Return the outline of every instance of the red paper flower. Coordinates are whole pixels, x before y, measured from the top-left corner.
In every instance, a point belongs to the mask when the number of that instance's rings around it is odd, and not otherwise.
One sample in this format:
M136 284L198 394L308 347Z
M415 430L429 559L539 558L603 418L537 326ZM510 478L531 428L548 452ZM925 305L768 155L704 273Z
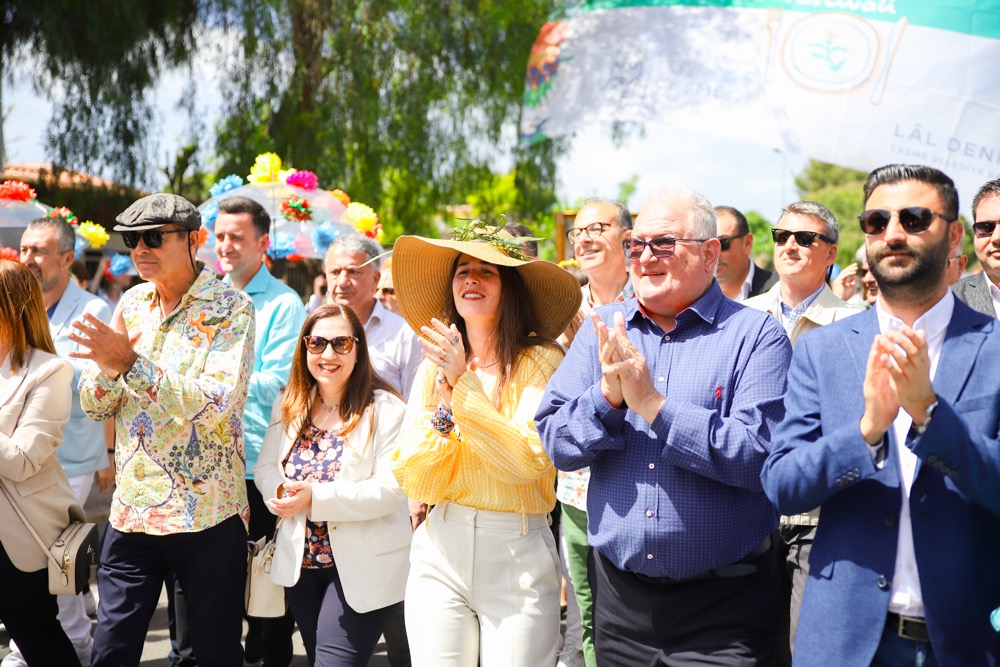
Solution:
M4 260L19 261L19 253L16 249L8 247L0 247L0 260Z
M48 212L47 217L60 218L66 221L69 225L74 226L78 223L78 217L67 207L62 206L54 208Z
M290 221L305 222L312 220L312 213L309 201L302 197L292 195L282 200L279 207L279 211L285 219Z
M36 191L27 184L21 181L9 180L0 184L0 199L4 200L28 202L37 198Z

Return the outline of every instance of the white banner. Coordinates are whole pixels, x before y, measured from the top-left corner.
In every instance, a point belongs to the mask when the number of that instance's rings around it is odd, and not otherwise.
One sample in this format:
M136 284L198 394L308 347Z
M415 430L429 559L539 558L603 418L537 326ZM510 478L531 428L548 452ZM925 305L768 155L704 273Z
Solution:
M533 47L528 70L520 130L522 143L529 144L570 133L592 121L654 121L693 131L746 141L865 171L892 162L928 164L946 172L966 194L1000 174L1000 3L977 0L834 0L643 2L589 2L546 24ZM724 167L725 155L704 155Z

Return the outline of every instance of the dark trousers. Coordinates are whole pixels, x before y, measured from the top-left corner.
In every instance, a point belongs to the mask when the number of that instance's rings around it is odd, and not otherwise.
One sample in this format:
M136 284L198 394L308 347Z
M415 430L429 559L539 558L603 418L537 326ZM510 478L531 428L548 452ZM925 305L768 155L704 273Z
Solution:
M292 637L295 624L291 610L286 610L285 616L277 618L261 618L247 617L248 630L245 645L247 662L263 661L264 667L288 667L293 657L293 644ZM272 538L274 534L277 518L266 506L263 497L252 480L246 480L250 512L249 531L249 540L256 541L263 537Z
M688 582L649 578L618 569L596 550L592 548L589 565L590 580L594 604L595 645L598 664L602 667L640 667L696 665L717 665L729 667L772 665L779 617L779 600L773 548L747 563L756 566L756 571L745 576L709 578Z
M27 662L33 667L79 667L80 663L73 645L66 635L57 619L58 608L55 596L49 593L47 572L45 568L35 572L21 572L13 564L0 543L0 618Z
M172 572L188 594L191 645L201 667L243 667L243 653L241 643L244 587L246 572L246 532L240 517L234 516L204 531L163 536L120 532L109 526L103 545L98 580L100 603L92 656L92 667L133 667L139 665L146 635L167 573Z
M293 587L286 589L286 596L290 604L309 658L309 663L315 667L367 667L369 661L380 636L393 614L398 611L402 602L366 613L355 612L346 602L337 569L331 567L322 569L302 569L299 581Z

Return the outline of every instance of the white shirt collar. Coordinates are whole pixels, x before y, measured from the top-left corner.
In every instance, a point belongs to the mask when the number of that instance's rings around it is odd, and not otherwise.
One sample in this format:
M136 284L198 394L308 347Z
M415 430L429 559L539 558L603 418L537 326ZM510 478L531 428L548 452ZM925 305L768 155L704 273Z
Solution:
M951 290L946 290L944 295L938 302L919 317L914 323L912 328L916 331L924 330L929 353L934 360L940 352L941 346L954 309L954 296ZM885 311L882 299L877 299L875 305L880 332L896 331L900 330L904 323L899 319Z
M752 259L749 263L749 269L741 287L740 298L736 301L741 302L746 300L749 296L752 288L752 284L755 272L755 265Z
M988 275L983 270L982 275L989 291L996 317L1000 318L1000 288L990 280Z

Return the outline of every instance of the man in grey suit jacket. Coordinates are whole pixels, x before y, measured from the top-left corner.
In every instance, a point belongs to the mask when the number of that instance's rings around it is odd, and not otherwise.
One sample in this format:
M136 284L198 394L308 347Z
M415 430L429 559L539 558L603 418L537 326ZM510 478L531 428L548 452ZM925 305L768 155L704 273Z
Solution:
M41 284L50 330L57 353L73 365L71 416L64 430L64 443L56 452L79 504L84 506L97 472L103 490L109 487L115 478L108 451L113 449L113 437L107 437L104 425L89 418L83 412L77 387L83 371L94 364L86 360L69 358L69 353L82 348L68 338L73 320L88 313L110 323L111 311L102 299L83 290L71 278L71 266L74 260L76 234L63 218L49 217L32 221L23 234L20 245L20 259L33 273ZM89 663L91 641L91 623L82 594L74 597L58 596L59 618L67 635L73 643L82 663ZM1 663L0 667L23 667L27 664L14 649Z
M994 179L983 185L975 196L972 204L974 243L975 251L983 269L982 274L973 274L958 281L952 288L956 296L973 309L992 317L1000 317L1000 233L997 229L997 224L1000 219L1000 179Z

